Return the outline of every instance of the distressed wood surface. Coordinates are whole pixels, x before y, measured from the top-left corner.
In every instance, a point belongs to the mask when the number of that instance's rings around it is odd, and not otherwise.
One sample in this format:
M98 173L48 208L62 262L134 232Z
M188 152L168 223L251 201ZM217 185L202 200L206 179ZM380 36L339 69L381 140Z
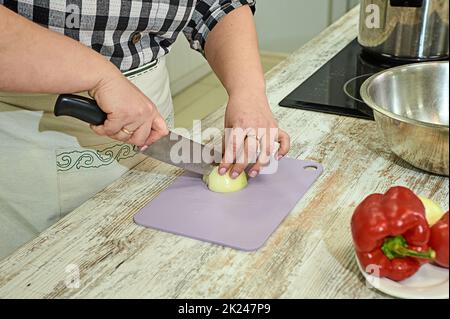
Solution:
M292 137L291 157L318 161L324 165L325 172L260 251L252 253L242 252L140 227L133 223L133 215L173 182L182 172L178 169L151 160L147 160L53 226L37 238L0 263L0 298L6 298L276 298L386 298L387 296L367 287L357 267L353 254L349 224L353 209L367 194L381 192L394 185L404 185L439 202L447 209L449 193L448 178L434 176L414 169L396 158L386 150L373 122L278 107L278 102L357 36L358 9L354 9L315 39L299 50L267 75L268 94L272 108L281 125ZM203 126L223 127L222 120L224 108L208 117ZM69 281L77 275L71 269L79 269L79 287Z

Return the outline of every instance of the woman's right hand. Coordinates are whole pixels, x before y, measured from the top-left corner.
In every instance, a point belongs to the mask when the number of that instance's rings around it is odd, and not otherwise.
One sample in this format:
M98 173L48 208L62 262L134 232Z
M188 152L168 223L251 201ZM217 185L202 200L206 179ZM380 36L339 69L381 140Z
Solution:
M95 126L90 126L96 133L103 136L107 136L113 139L143 147L151 144L169 133L166 123L158 111L154 103L148 98L133 84L121 74L116 73L113 77L102 81L93 89L88 92L94 98L101 109L107 114L107 118L103 125Z

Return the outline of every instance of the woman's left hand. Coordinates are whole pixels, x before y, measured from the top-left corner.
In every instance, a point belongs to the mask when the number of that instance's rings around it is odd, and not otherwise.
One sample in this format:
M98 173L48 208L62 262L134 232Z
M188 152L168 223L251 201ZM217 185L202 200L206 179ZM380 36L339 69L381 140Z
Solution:
M265 92L256 93L244 92L246 93L230 96L225 115L225 150L223 158L219 168L219 174L224 175L231 167L230 176L236 178L248 167L250 163L254 163L248 171L249 177L256 177L259 173L262 167L267 165L275 150L276 141L281 144L275 157L278 161L289 152L290 146L290 138L288 134L278 127L278 124L271 111Z

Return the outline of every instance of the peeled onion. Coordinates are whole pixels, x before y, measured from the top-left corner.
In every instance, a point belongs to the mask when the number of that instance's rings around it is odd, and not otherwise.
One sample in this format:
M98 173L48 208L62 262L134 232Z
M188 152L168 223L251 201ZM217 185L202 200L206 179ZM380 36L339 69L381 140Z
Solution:
M445 213L445 212L437 203L430 199L420 195L417 197L419 197L423 204L425 208L426 218L430 226L434 225L434 224L440 220Z
M219 193L230 193L239 191L245 188L248 184L247 177L245 172L241 173L236 179L232 179L228 171L224 176L219 174L219 167L216 167L210 174L203 177L203 180L211 191Z

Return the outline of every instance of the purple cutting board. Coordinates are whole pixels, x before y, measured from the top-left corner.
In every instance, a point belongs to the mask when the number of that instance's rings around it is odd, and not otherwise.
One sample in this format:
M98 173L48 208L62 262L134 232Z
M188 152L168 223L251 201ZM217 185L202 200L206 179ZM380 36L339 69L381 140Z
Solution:
M263 246L270 236L295 206L323 171L322 166L317 163L286 158L279 162L278 172L271 175L262 175L254 179L250 179L248 187L239 192L226 194L213 193L209 190L198 175L187 173L176 179L173 184L137 213L134 217L136 223L143 226L241 250L248 251L254 251Z

